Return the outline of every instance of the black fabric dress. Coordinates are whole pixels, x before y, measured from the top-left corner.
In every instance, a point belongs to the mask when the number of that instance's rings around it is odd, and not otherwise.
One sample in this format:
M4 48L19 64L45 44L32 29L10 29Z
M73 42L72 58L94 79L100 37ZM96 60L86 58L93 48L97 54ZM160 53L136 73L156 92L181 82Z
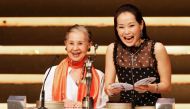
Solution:
M130 84L133 84L138 81L144 78L151 77L156 77L156 81L155 79L154 83L159 83L160 81L159 72L158 74L157 66L157 62L154 53L154 49L155 41L151 40L146 40L138 47L128 47L123 44L115 43L114 46L114 56L113 54L114 62L119 82L124 83L126 82ZM147 91L143 93L140 93L134 90L129 90L131 91L122 91L120 94L120 102L125 103L132 103L134 107L135 106L152 106L156 104L157 99L161 97L161 94L153 93Z

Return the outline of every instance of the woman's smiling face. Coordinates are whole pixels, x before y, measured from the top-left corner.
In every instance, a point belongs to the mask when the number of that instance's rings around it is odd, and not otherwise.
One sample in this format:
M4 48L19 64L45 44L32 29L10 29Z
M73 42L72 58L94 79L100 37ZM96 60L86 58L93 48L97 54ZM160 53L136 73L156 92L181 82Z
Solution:
M88 49L89 49L91 45L89 41L89 37L83 32L81 31L73 31L69 33L68 33L65 43L65 45L67 49L66 48L69 57L72 61L77 62L81 60L87 55Z
M125 45L130 47L133 46L137 46L137 45L141 40L141 32L143 28L143 20L141 24L139 24L136 20L135 16L131 13L126 11L126 12L121 13L118 17L117 20L117 26L116 28L119 36L121 40Z

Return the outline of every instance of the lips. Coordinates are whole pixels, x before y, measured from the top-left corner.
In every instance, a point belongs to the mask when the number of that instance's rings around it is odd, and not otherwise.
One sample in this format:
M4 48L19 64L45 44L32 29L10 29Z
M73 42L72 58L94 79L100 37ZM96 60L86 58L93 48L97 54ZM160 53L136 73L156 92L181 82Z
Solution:
M132 37L124 37L123 36L124 40L128 41L132 41L134 38L134 36L130 36Z
M75 57L78 57L80 54L80 52L74 52L71 54Z

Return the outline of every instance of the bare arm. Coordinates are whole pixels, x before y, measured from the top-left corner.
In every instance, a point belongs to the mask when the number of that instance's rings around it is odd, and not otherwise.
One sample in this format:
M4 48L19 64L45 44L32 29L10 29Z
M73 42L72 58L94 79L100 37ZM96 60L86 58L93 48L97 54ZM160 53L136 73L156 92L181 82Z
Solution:
M163 93L163 92L167 92L171 90L171 65L169 57L165 48L163 44L161 43L156 43L155 46L155 55L157 60L157 64L158 72L160 76L160 83L158 85L158 92Z
M105 73L105 90L106 94L110 96L110 95L115 94L121 93L119 92L123 89L118 88L114 88L114 89L110 87L110 84L114 83L116 78L116 72L114 63L113 56L114 43L111 43L108 47L106 53Z
M138 89L142 90L147 91L147 90L153 93L162 93L167 92L171 90L171 65L169 57L165 48L163 44L161 43L156 43L155 46L155 55L157 62L157 66L158 72L160 76L160 83L156 84L150 84L147 86L141 86L135 88Z
M114 63L113 58L113 52L114 44L113 43L109 45L106 52L106 56L105 67L105 85L106 87L110 84L115 82L116 74Z
M158 72L160 76L160 83L156 84L149 84L148 87L147 91L148 89L150 92L157 93L162 93L167 92L171 90L171 65L169 57L165 48L163 44L161 43L156 43L155 46L155 55L157 62L157 66Z

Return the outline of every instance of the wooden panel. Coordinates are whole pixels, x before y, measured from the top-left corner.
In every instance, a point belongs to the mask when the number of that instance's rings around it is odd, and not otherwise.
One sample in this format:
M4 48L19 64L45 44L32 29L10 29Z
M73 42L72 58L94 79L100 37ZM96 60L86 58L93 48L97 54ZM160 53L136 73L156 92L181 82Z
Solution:
M0 26L38 26L72 26L73 24L77 24L89 26L104 27L109 26L113 26L114 20L113 22L113 17L1 17L0 20ZM144 19L146 23L147 26L190 26L190 17L144 17Z
M41 27L43 26L37 27L10 27L0 26L0 45L64 45L64 37L68 27L58 26L60 27ZM165 27L161 26L157 27L152 27L148 26L147 29L148 34L150 38L161 42L166 45L190 45L189 37L190 35L189 29L190 31L190 26L188 27L180 27L182 26L174 27L176 26L169 27ZM99 44L100 45L107 45L115 41L116 36L115 38L114 30L112 26L106 27L96 27L88 26L90 31L92 32L92 38L94 42Z
M65 47L66 46L0 46L0 55L55 55L66 54ZM190 46L179 46L181 45L177 46L178 45L174 46L166 46L166 47L168 54L173 55L190 55ZM107 47L108 46L99 46L96 52L99 55L105 55ZM93 54L94 52L94 47L91 47L91 52L90 50L89 54Z
M0 84L41 84L43 82L43 78L44 74L0 74ZM172 77L172 84L181 85L190 85L190 75L188 74L173 74Z
M189 16L190 9L189 7L190 1L188 0L112 0L110 3L110 0L91 0L89 3L89 0L44 0L46 1L40 0L10 0L0 0L0 16L52 16L113 16L114 12L118 6L119 7L122 4L127 3L131 3L137 5L142 11L144 16Z

